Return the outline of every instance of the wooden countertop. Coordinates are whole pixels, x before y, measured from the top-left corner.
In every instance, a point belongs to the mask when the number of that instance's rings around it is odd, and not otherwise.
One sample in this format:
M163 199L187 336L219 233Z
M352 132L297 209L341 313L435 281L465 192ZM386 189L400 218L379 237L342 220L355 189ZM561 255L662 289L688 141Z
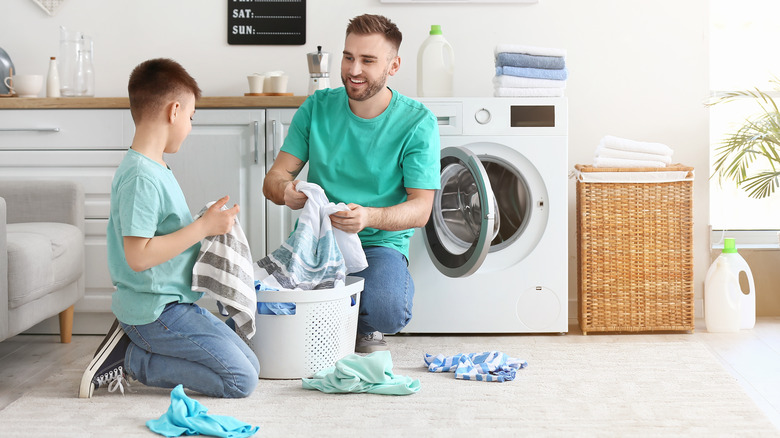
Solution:
M28 98L6 97L0 99L0 109L124 109L129 108L129 99L125 97L78 97L56 98ZM202 97L196 104L196 108L297 108L303 103L307 96L226 96L224 97Z

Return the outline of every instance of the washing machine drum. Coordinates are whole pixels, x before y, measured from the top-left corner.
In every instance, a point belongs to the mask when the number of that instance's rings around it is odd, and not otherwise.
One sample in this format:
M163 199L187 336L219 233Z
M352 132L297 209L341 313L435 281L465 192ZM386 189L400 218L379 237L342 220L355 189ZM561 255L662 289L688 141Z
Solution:
M446 275L452 277L462 277L470 275L478 269L489 252L491 243L500 229L499 217L496 199L490 185L488 174L479 158L467 148L461 146L442 149L441 168L441 189L436 191L430 220L425 227L424 238L429 255L439 270Z

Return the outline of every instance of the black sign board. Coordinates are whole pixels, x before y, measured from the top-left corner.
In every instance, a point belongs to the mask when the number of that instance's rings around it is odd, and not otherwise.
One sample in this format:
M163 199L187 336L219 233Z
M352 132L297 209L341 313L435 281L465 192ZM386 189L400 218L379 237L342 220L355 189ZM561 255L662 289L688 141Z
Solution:
M306 41L306 0L227 0L227 34L228 44L235 45L303 45Z

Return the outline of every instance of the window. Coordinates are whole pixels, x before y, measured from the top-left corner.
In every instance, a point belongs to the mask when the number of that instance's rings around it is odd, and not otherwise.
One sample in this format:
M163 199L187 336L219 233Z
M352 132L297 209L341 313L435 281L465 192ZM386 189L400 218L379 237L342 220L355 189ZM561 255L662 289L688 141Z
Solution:
M710 0L710 96L717 96L725 92L758 88L769 93L780 104L780 93L775 90L769 80L774 77L780 78L780 27L777 23L777 18L780 14L780 3L776 0ZM721 187L716 178L712 178L710 186L710 221L714 230L754 230L756 236L764 235L758 241L777 246L778 239L776 230L780 230L780 192L761 200L749 198L745 192L736 188L732 181L725 181ZM714 162L715 149L728 133L735 131L747 117L760 111L759 106L748 98L710 107L710 163ZM713 242L720 241L721 232L713 234Z

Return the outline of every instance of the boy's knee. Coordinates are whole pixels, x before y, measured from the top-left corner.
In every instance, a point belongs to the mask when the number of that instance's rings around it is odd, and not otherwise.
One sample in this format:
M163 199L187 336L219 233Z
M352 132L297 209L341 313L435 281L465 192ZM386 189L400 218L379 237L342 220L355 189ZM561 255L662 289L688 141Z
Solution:
M228 398L245 398L252 394L258 384L258 380L259 378L257 373L252 366L244 373L238 374L234 376L234 381L232 385L228 385Z

